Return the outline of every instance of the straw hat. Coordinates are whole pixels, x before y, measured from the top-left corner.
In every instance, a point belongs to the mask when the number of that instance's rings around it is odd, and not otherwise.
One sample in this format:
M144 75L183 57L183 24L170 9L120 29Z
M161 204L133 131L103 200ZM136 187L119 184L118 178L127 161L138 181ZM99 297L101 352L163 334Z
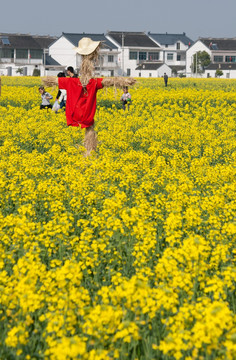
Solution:
M102 41L93 41L92 39L84 37L78 43L78 47L75 47L76 52L81 55L88 55L94 52L101 42Z

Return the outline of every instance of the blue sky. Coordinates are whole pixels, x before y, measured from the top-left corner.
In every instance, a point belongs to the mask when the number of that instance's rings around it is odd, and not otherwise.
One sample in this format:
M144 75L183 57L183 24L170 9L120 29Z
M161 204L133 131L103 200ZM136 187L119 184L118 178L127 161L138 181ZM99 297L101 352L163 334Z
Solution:
M127 0L123 1L105 0L75 0L65 1L59 0L55 1L41 0L37 2L30 0L22 0L16 4L13 0L6 1L2 0L1 5L1 13L0 32L25 33L44 35L59 35L63 32L82 33L80 32L93 33L105 33L109 30L130 31L141 31L159 33L181 33L185 32L193 41L200 37L236 37L236 28L235 24L236 12L236 0L140 0Z

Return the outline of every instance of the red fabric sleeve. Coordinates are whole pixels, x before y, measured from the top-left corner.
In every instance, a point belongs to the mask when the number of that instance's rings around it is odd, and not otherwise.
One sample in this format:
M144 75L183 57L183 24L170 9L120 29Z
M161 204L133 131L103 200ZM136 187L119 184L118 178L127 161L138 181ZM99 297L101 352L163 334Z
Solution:
M102 82L103 78L99 78L95 79L97 80L97 87L96 85L97 90L104 88L103 87L103 86Z
M68 79L71 79L69 78L64 78L66 77L62 78L64 77L59 77L58 80L58 85L59 89L63 89L67 90Z

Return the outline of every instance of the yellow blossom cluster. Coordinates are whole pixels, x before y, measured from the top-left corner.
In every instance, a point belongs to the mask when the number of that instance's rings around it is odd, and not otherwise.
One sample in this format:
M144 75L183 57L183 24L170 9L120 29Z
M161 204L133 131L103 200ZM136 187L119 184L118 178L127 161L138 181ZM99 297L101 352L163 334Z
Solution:
M3 77L0 101L0 291L0 359L91 360L176 360L205 359L234 360L236 356L236 269L235 265L236 219L236 81L216 79L170 79L168 88L164 88L163 79L140 79L134 87L129 89L133 100L129 110L122 110L120 101L121 89L103 89L98 94L95 122L99 142L97 152L85 159L83 143L84 130L67 126L64 111L40 110L39 78L23 77ZM57 89L49 88L49 92L55 97Z

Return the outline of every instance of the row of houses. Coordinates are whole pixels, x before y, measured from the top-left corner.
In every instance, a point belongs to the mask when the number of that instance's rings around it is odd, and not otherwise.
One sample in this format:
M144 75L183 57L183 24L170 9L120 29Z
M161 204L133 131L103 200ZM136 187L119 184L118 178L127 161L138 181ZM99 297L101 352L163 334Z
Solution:
M63 33L60 37L32 35L0 33L0 75L39 75L43 76L50 75L56 75L59 71L63 71L68 66L73 66L79 72L82 57L76 53L75 48L83 37L89 37L95 41L101 41L102 45L99 58L96 64L96 73L102 76L162 77L165 72L169 76L192 76L215 77L217 69L221 69L223 78L236 78L236 38L200 38L195 42L184 33L180 34L133 32L109 31L105 34ZM200 51L205 51L209 54L211 61L210 65L206 68L204 73L198 74L193 72L194 55Z

